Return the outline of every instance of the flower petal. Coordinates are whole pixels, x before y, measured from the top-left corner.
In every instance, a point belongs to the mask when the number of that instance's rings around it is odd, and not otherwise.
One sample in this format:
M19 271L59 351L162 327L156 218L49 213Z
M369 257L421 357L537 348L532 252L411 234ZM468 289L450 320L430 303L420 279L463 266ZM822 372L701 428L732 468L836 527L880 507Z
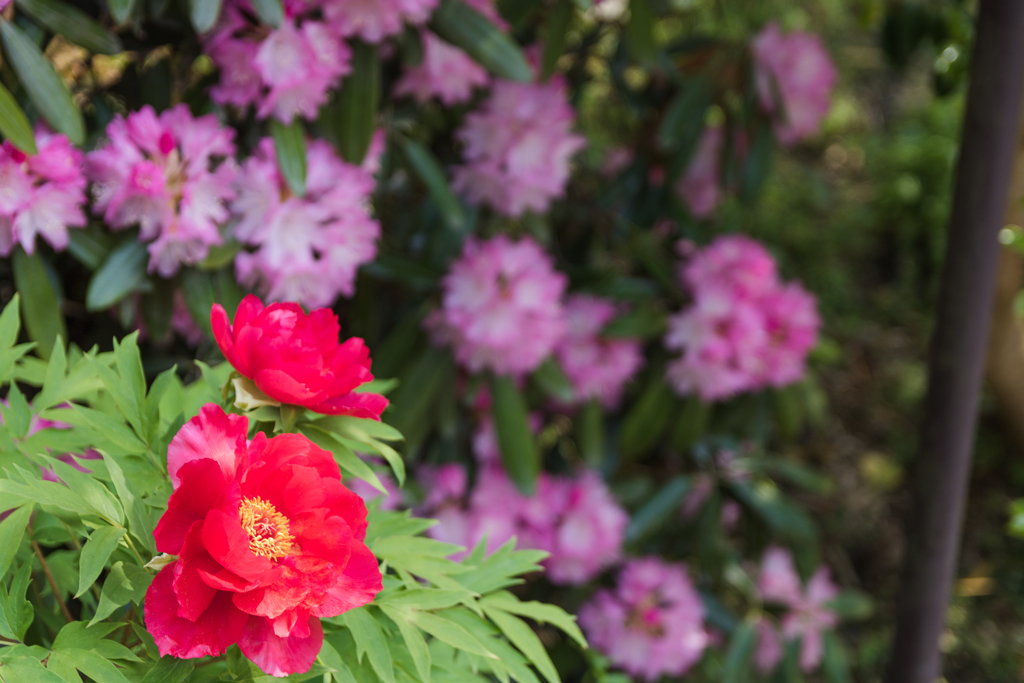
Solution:
M202 459L211 459L217 462L228 479L234 479L239 460L246 453L246 437L248 430L248 419L243 416L225 414L221 407L211 403L202 406L199 414L184 425L168 446L168 472L175 489L181 484L177 473L185 463Z
M161 552L176 555L180 553L187 533L194 523L204 520L210 510L223 506L237 509L240 493L237 484L229 480L218 463L210 458L185 462L178 471L180 478L178 487L170 497L167 511L161 518L154 531L157 549Z
M373 598L382 588L382 579L377 560L363 543L352 542L351 547L351 556L340 579L335 582L328 591L324 602L312 609L312 614L319 617L331 617L372 602Z
M218 561L227 570L249 581L257 581L271 570L273 566L269 559L254 554L249 547L249 535L242 528L237 514L230 515L221 510L212 510L207 516L203 529L203 544L212 557Z
M381 395L367 392L368 393L350 393L345 395L332 397L323 402L309 408L314 412L331 415L347 415L380 421L382 412L389 404L388 399Z
M255 617L250 618L244 634L239 643L242 652L266 673L279 677L308 671L312 666L323 644L323 633L319 618L310 616L307 622L309 635L305 638L294 635L287 637L279 637L268 619Z

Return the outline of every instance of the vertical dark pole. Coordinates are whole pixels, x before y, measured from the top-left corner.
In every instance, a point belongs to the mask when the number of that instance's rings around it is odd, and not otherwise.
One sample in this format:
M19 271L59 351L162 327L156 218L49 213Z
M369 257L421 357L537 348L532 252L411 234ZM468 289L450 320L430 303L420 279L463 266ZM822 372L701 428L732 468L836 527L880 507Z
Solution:
M997 235L1001 225L1017 137L1018 116L1024 82L1024 0L981 0L948 236L948 244L930 356L929 383L915 476L915 504L907 523L907 547L896 634L887 683L935 683L940 673L939 639L942 632L957 559L992 303L994 294L999 245Z

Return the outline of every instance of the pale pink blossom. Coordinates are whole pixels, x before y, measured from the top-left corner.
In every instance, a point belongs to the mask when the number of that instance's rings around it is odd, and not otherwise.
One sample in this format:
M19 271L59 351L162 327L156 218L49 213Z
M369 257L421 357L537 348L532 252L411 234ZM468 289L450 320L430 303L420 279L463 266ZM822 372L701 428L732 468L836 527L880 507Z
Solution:
M409 95L423 105L435 97L442 103L449 106L468 101L472 96L474 88L486 86L490 79L486 70L470 58L465 52L437 37L432 32L422 31L423 58L420 64L407 70L395 86L393 93L397 96Z
M700 659L710 639L703 623L705 611L700 595L695 590L684 565L666 563L658 558L643 558L629 561L624 567L614 590L601 590L578 611L580 624L593 647L607 656L611 663L634 677L655 682L662 676L681 677Z
M522 83L500 80L495 83L490 97L479 110L468 115L456 136L463 145L466 163L453 170L453 187L473 203L488 203L501 214L518 217L528 210L545 212L553 199L563 196L570 174L570 162L575 153L585 146L585 139L571 132L576 117L567 99L567 89L563 79L556 75L546 83Z
M777 628L766 618L762 618L757 624L756 630L757 642L753 657L755 666L762 675L766 675L772 672L784 656L782 637Z
M503 234L485 241L470 238L442 282L442 306L431 314L425 322L437 345L452 345L457 362L474 372L489 370L499 374L520 376L533 370L551 353L565 331L565 317L562 299L567 282L566 277L555 270L552 259L532 238L526 237L514 241Z
M761 245L746 237L731 235L718 238L703 250L684 247L690 257L680 273L683 284L693 296L693 304L670 317L664 342L667 349L682 351L681 356L670 363L666 374L670 382L681 395L696 393L705 401L713 401L770 386L780 387L795 382L804 374L806 356L816 342L820 322L813 297L797 283L781 283L772 257Z
M721 195L721 158L724 139L724 131L721 125L705 127L686 172L676 185L676 191L684 200L692 215L697 218L706 218L712 213L719 203Z
M185 104L181 104L158 115L148 105L124 118L117 116L107 127L105 144L86 155L85 172L93 183L94 209L115 231L138 225L140 241L149 242L149 270L167 278L174 275L182 264L191 265L205 259L210 246L223 243L218 227L228 219L227 202L233 197L232 184L235 176L233 129L221 127L214 115L193 117Z
M315 139L308 142L306 192L302 197L293 195L278 168L273 141L265 137L238 173L237 198L230 207L239 220L234 228L235 237L242 243L255 247L255 251L241 251L236 258L236 272L240 281L256 288L269 300L298 302L310 308L331 306L338 296L352 297L358 267L375 259L380 226L371 216L369 202L376 182L368 170L342 161L326 141Z
M74 148L65 135L52 133L40 124L35 130L37 154L27 155L7 141L0 145L0 255L9 256L16 244L20 244L28 254L34 254L37 235L41 236L58 252L68 247L68 227L82 228L87 224L84 209L86 180L82 171L82 153Z
M478 463L485 466L500 465L501 461L501 455L494 420L489 416L485 416L480 421L476 430L473 435L471 443L473 453ZM540 432L542 425L542 416L536 412L531 412L528 416L528 422L531 430L534 435ZM491 408L488 399L487 409Z
M809 672L818 666L823 656L823 633L834 628L839 620L834 612L827 603L839 595L839 588L831 581L829 569L824 566L818 568L804 588L801 584L789 551L773 546L767 550L763 559L758 583L763 599L767 602L786 606L789 610L781 619L782 636L791 641L800 639L801 647L799 663L802 670Z
M348 37L357 36L368 43L379 43L390 36L400 33L404 24L420 25L425 23L437 5L437 0L324 0L322 4L325 19L338 34Z
M756 65L756 84L762 108L773 116L776 136L783 145L792 145L819 132L822 120L829 111L831 93L838 76L836 68L818 35L797 31L784 36L777 23L771 22L752 40L751 49Z
M580 476L564 482L564 491L555 491L565 501L554 534L551 555L545 562L550 580L558 584L582 584L595 577L605 568L619 560L623 540L630 518L614 499L608 488L596 473L588 471Z
M565 308L567 324L567 332L557 346L555 352L562 369L572 384L576 400L582 402L596 398L605 408L614 408L620 401L624 387L640 368L643 362L641 343L636 339L609 338L602 335L602 328L616 316L616 306L611 302L594 296L579 294L567 297Z
M287 124L297 116L309 119L316 118L320 106L326 102L328 90L340 83L341 78L351 71L351 49L329 26L311 17L319 3L292 0L284 4L285 16L278 28L270 28L259 24L248 0L227 0L219 23L204 40L205 51L221 71L220 82L210 90L214 102L244 107L255 104L257 118L272 116Z

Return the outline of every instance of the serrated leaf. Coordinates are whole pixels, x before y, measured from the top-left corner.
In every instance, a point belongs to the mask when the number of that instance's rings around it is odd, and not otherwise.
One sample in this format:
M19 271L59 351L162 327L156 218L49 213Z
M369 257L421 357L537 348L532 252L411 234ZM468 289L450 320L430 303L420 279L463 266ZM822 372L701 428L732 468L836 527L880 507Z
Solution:
M213 27L220 15L222 7L222 0L189 0L189 15L191 22L197 33L202 34L207 32Z
M129 485L118 462L108 454L104 453L103 458L121 503L124 509L131 535L139 541L150 554L156 554L155 542L145 507L141 500L136 498Z
M492 408L496 434L505 470L520 491L527 495L533 495L540 468L540 455L529 424L526 401L515 385L515 381L510 376L495 376L491 381Z
M336 111L337 141L340 153L345 160L353 164L362 164L370 145L375 128L381 89L381 66L376 46L357 41L353 47L352 70L342 83L338 96Z
M479 638L461 625L455 622L430 612L410 612L409 619L419 628L434 637L460 650L490 658L496 658Z
M102 527L93 531L81 552L79 582L78 590L74 597L78 598L89 589L99 576L124 533L126 529L115 527Z
M91 17L75 7L60 0L16 0L16 5L43 26L54 33L59 34L71 42L96 54L112 55L122 52L123 47L118 37L106 29Z
M481 14L459 0L441 0L431 19L430 27L439 37L462 49L479 64L496 76L514 81L529 82L533 80L533 71L520 48L512 39Z
M465 571L453 577L461 585L478 593L485 594L505 587L522 583L520 576L542 569L539 563L548 556L547 552L536 550L515 550L515 540L510 540L489 555L482 557L485 551L484 541L480 542L471 555L462 562Z
M37 342L37 351L43 359L48 359L58 338L67 339L68 334L60 303L60 296L54 287L54 281L50 276L49 269L42 255L38 253L29 256L20 246L14 250L12 261L15 285L22 296L24 322L30 339Z
M49 61L44 56L34 41L12 22L4 21L0 23L0 36L6 57L33 105L56 131L63 133L76 145L83 145L85 138L84 124L81 113L74 103L69 92Z
M431 683L431 657L429 649L419 629L411 624L408 613L386 604L382 604L379 608L395 623L403 637L408 652L421 679L425 683Z
M194 665L192 661L181 659L169 655L160 658L156 665L143 677L140 683L181 683L187 679L189 675L194 669Z
M370 665L384 683L395 683L395 677L393 663L382 628L366 607L348 610L342 615L344 623L349 629L355 641L358 659L361 663L364 654L368 657Z
M111 568L104 582L99 603L95 614L89 623L90 627L106 618L119 608L131 601L139 605L154 577L143 569L135 565L125 565L123 561L118 561Z
M22 641L34 618L34 610L32 605L25 597L30 582L32 565L30 561L24 563L19 569L11 583L10 593L6 592L4 584L0 580L0 635L16 641Z
M462 206L450 186L441 165L430 151L418 142L406 138L402 143L402 147L410 166L426 187L434 203L440 211L450 229L457 231L461 231L465 225L465 214Z
M86 306L89 311L98 311L107 309L131 293L140 289L146 281L146 267L148 255L145 245L136 240L130 240L123 243L113 250L92 277L89 283L86 295Z
M312 424L300 424L299 431L319 447L332 453L340 468L371 484L378 490L386 494L387 490L372 469L364 462L345 444L340 441L335 435Z
M91 508L94 513L112 524L122 525L124 521L123 511L119 502L106 487L90 476L60 460L47 457L46 459L59 477L66 483L68 488L78 494Z
M93 508L75 492L69 490L66 486L46 481L34 481L30 484L19 483L9 479L0 479L0 494L6 494L17 497L25 501L33 501L41 505L49 505L81 515L89 515L94 514Z
M292 192L299 197L305 194L307 169L305 130L301 118L296 117L288 126L275 119L271 120L271 127L278 167Z
M34 506L29 504L17 508L8 515L6 519L0 521L0 581L5 576L20 546Z
M513 645L519 649L536 667L541 674L551 683L560 683L558 672L540 639L528 625L517 617L496 607L489 607L485 605L484 610L488 618L492 620L501 630Z
M6 350L13 347L17 339L20 329L20 314L19 310L20 300L20 295L16 292L9 303L5 306L2 313L0 313L0 350Z
M540 623L548 623L558 628L571 637L584 649L588 647L585 637L576 623L576 618L564 610L554 605L533 601L523 602L507 591L501 591L485 596L481 601L481 605L495 607L509 613L529 618Z
M0 682L7 683L68 683L55 673L45 668L39 660L29 657L18 657L5 660L0 669Z
M0 133L16 147L27 154L34 155L38 153L32 128L27 118L15 99L3 84L0 84Z

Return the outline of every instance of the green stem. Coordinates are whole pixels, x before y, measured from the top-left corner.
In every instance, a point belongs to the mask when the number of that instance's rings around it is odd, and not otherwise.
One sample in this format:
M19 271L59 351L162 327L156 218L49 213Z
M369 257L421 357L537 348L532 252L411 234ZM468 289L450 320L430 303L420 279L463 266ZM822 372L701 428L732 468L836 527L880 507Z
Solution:
M139 562L140 566L144 567L147 563L143 559L133 543L130 538L129 533L124 533L126 534L122 537L126 540L127 544Z

